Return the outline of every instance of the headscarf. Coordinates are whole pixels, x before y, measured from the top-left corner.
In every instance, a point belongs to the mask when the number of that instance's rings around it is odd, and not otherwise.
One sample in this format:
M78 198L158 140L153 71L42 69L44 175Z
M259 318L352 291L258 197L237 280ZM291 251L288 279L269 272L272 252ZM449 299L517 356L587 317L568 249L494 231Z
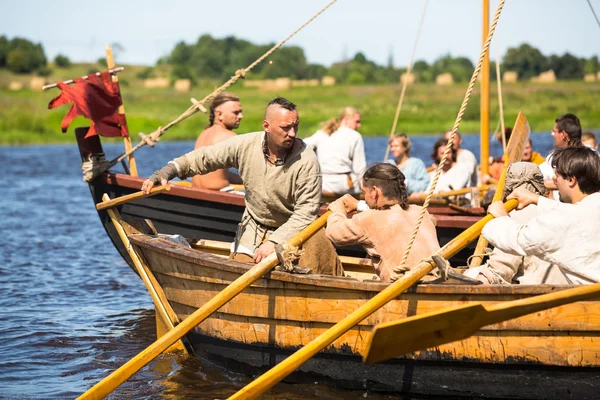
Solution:
M535 164L528 162L515 162L508 167L505 184L503 195L504 199L517 188L522 187L531 192L540 195L544 195L546 191L546 188L544 184L544 179L539 167Z

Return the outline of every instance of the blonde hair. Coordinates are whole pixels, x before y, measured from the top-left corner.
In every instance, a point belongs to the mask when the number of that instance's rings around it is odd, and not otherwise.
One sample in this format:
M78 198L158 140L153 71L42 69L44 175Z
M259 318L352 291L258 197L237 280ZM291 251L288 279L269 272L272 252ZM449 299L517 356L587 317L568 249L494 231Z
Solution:
M400 141L402 145L406 150L406 154L409 158L410 156L410 152L412 143L411 142L410 138L404 133L394 133L391 137L389 141L390 146L394 140L400 140Z
M594 132L588 131L589 132L584 132L582 135L582 141L585 140L587 140L592 141L594 146L598 146L598 139Z
M347 106L343 109L338 118L333 118L323 123L321 130L330 136L334 132L338 130L344 118L348 117L352 117L357 114L359 114L359 112L356 108Z

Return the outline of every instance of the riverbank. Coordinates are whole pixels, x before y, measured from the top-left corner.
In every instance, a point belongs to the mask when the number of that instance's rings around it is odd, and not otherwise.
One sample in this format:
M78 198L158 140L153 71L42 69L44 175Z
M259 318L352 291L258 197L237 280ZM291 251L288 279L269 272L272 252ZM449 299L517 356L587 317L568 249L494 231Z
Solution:
M308 136L316 130L321 122L337 115L344 106L353 105L362 112L361 133L367 136L388 135L392 125L401 85L376 85L317 87L298 87L278 92L260 92L257 88L245 88L242 81L230 89L242 99L244 118L238 133L260 130L266 103L277 95L287 97L298 105L301 119L300 136ZM551 84L524 82L503 85L505 124L511 126L519 111L523 111L534 131L551 130L555 118L566 111L579 115L584 129L600 129L600 109L594 106L600 102L600 82L561 81ZM59 93L57 89L40 92L25 90L17 91L0 90L0 144L7 145L75 142L72 133L74 127L88 125L87 121L81 117L74 120L67 134L60 133L60 122L68 110L67 105L51 111L47 109L48 102ZM200 99L212 91L215 86L199 85L189 93L180 93L171 88L154 89L144 88L131 69L127 69L120 76L125 83L121 88L129 126L135 143L138 139L138 132L149 133L175 119L189 107L191 96ZM452 127L466 90L467 83L445 86L418 84L408 87L397 129L410 134L440 133ZM194 140L207 123L207 115L197 114L175 126L163 136L164 140ZM479 88L474 91L460 126L461 132L474 133L479 132ZM494 131L498 120L498 101L495 83L491 95L490 129Z

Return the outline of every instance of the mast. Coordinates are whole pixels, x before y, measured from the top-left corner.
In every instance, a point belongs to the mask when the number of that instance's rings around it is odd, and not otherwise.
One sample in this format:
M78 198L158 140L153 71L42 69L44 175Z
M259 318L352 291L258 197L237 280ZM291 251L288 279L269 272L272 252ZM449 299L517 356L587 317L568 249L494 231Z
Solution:
M489 50L485 55L481 71L481 92L480 115L480 154L481 158L480 163L481 175L489 175L489 132L490 86L489 78L490 80ZM489 0L483 0L483 39L483 43L485 43L489 29Z

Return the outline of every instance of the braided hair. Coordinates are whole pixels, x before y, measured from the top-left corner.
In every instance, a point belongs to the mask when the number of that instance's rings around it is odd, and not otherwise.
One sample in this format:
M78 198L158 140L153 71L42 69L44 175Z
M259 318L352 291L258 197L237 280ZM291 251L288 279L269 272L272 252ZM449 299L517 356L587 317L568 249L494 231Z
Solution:
M403 210L408 210L408 197L404 174L394 165L387 163L376 163L367 169L363 176L363 186L372 188L374 185L381 189L383 196L389 199L397 201Z

